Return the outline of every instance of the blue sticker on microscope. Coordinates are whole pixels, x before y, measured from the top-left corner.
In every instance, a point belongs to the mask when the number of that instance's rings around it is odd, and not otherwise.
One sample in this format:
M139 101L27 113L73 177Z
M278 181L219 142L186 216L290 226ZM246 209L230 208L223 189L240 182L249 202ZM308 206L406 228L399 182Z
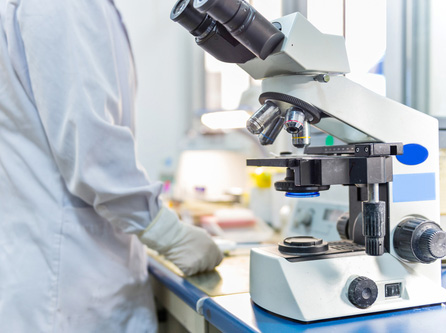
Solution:
M397 155L396 157L399 162L406 165L417 165L422 163L428 159L429 153L427 149L423 146L418 144L407 144L403 146L403 154L401 155Z
M393 176L393 202L405 202L426 201L435 200L436 198L435 173L421 173L419 174L401 174Z

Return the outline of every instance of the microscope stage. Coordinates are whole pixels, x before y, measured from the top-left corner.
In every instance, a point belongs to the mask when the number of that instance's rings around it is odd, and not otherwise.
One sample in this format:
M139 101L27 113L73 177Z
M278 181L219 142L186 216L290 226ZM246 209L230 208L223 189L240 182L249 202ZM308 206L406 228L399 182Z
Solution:
M277 246L266 247L262 248L266 251L283 258L290 262L294 262L307 261L327 259L341 257L346 256L365 255L365 250L364 246L356 244L350 241L336 241L332 242L328 242L328 250L322 253L310 254L300 254L288 253L279 251Z

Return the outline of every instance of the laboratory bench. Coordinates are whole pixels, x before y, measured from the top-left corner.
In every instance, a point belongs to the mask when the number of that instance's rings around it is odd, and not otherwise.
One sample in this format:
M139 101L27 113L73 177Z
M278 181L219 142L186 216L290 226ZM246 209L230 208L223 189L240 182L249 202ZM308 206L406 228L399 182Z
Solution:
M210 332L278 332L282 333L293 332L359 332L363 333L372 332L413 333L428 332L446 332L446 306L442 305L403 310L309 323L303 323L275 315L259 307L251 301L249 291L249 249L242 250L237 253L225 258L215 271L184 278L176 268L159 257L151 256L149 260L149 271L151 275L151 281L157 303L164 318L169 318L164 325L162 317L160 327L164 327L165 332ZM446 271L443 271L442 278L443 286L446 287Z

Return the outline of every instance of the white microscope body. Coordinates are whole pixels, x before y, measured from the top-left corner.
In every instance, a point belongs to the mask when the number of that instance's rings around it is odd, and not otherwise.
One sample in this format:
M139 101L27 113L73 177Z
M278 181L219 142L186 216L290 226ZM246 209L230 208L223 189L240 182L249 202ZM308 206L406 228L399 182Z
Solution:
M286 37L280 49L269 56L266 60L254 59L240 66L255 79L263 79L262 92L273 92L295 97L313 105L327 114L314 126L350 144L369 142L401 142L408 147L412 144L423 147L428 151L428 157L420 163L402 163L393 156L393 181L387 184L388 243L384 255L370 256L363 252L338 255L295 256L281 252L274 247L253 249L251 253L250 282L250 293L254 303L272 312L305 322L442 303L446 301L446 290L441 287L441 261L437 260L427 263L401 258L394 248L394 234L399 224L406 220L418 220L440 222L439 207L439 187L438 126L436 119L374 93L338 74L348 73L348 64L343 40L339 37L326 35L319 32L301 14L292 14L278 20ZM319 74L331 74L328 83L315 80ZM437 246L445 250L444 234L440 234ZM368 278L376 290L364 284L363 279L358 277ZM359 292L359 302L355 298L354 292ZM278 106L288 103L277 101ZM366 301L376 297L372 303Z
M222 61L236 63L255 79L262 79L261 108L247 121L247 130L258 135L261 145L272 144L282 128L290 133L294 147L305 148L305 155L289 155L276 158L248 160L247 165L286 168L286 179L275 183L276 190L286 192L290 196L317 196L319 191L329 190L331 185L344 185L349 187L349 214L338 221L337 228L344 241L328 242L311 237L288 237L277 246L252 249L250 264L250 294L255 304L276 314L306 322L436 304L446 302L446 290L441 287L441 258L446 255L446 233L440 228L438 123L434 118L378 95L343 77L349 70L343 37L322 34L298 13L286 16L270 23L245 1L231 0L193 0L179 0L172 10L171 18L187 29L196 39L197 44ZM345 142L344 146L310 147L310 124Z

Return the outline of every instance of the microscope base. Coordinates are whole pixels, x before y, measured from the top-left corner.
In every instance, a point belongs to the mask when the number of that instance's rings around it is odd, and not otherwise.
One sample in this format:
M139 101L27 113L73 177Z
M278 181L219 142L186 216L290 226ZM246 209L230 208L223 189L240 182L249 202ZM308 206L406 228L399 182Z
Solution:
M253 302L265 309L279 315L305 322L359 315L408 308L437 304L446 302L446 290L441 287L441 261L430 264L406 264L386 252L383 256L375 257L367 256L363 252L340 256L336 255L325 257L321 259L300 260L293 262L290 256L283 255L274 247L251 249L250 278L250 292ZM353 305L349 298L349 288L354 280L360 277L365 277L373 281L377 288L376 300L369 307L363 308ZM363 294L365 299L370 298L369 289Z

